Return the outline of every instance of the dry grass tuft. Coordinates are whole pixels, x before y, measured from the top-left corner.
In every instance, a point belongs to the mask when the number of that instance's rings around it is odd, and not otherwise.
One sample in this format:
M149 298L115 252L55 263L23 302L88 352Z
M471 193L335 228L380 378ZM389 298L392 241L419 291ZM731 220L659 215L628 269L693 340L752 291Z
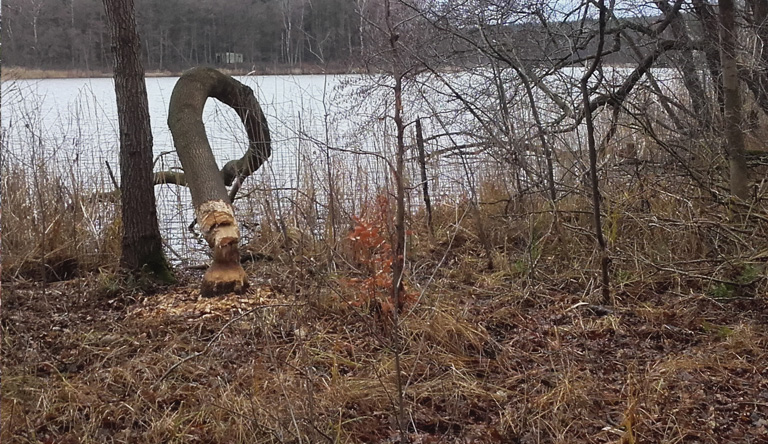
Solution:
M81 272L114 267L119 252L121 227L115 202L102 200L97 193L90 193L73 180L60 176L41 163L33 174L20 164L7 161L3 166L2 177L3 239L3 280L26 279L52 281L71 279Z

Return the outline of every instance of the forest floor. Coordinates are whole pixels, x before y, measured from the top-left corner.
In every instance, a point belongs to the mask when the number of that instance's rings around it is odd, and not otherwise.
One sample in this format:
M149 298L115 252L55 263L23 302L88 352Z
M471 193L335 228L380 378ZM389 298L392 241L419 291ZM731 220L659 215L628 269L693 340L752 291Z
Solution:
M556 285L523 286L525 281L473 267L458 266L448 260L422 288L428 289L402 313L399 337L380 311L365 310L346 300L350 291L339 276L275 262L251 264L252 287L247 294L201 299L198 294L199 276L188 276L177 286L144 293L109 278L88 277L46 285L18 282L3 283L2 324L2 443L238 443L400 442L397 424L398 400L394 350L399 352L408 440L417 443L768 443L768 297L717 299L678 288L671 282L616 289L617 304L609 307L583 302L589 298L566 281Z

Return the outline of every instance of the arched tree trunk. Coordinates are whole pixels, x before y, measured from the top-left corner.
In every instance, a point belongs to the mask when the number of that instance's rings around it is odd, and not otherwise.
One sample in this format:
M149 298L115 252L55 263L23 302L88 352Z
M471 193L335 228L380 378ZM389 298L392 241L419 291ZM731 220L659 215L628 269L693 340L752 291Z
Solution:
M237 179L239 183L259 168L271 154L270 136L265 117L251 89L231 77L210 68L195 68L186 72L176 83L171 97L168 122L177 152L185 174L159 173L167 176L166 181L189 186L197 220L203 234L213 251L213 262L204 276L201 291L205 297L231 292L243 292L248 286L247 276L241 266L238 247L239 229L226 187ZM213 97L230 106L237 112L244 124L249 138L249 149L241 159L228 162L220 172L210 147L202 120L203 107L208 97Z

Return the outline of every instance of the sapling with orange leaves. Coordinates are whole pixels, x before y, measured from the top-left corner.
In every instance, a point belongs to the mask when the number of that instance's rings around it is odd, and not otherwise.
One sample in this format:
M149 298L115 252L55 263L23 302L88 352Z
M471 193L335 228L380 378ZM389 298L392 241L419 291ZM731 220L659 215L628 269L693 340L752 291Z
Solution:
M415 301L415 296L407 290L405 283L401 281L398 301L393 300L393 268L394 258L390 241L387 220L389 212L389 200L381 194L376 200L376 209L372 218L354 217L355 225L353 230L347 237L352 243L356 260L365 267L367 277L350 279L347 283L356 290L356 299L351 303L356 306L367 306L374 310L380 310L382 314L387 316L391 315L395 307L400 311L408 304Z

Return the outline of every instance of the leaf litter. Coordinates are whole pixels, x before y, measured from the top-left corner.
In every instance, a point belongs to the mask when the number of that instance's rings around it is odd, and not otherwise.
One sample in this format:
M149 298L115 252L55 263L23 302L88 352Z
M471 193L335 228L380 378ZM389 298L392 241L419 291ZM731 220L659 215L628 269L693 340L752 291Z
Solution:
M110 303L88 279L41 285L3 284L2 441L58 443L123 442L139 443L184 442L258 443L263 442L396 442L394 348L381 319L357 306L348 286L331 278L300 279L277 263L260 270L273 284L256 286L245 295L202 299L193 282L150 294L125 292L122 303ZM464 285L438 275L431 290L403 314L401 365L410 441L416 443L634 443L723 443L768 442L768 304L764 296L721 303L699 294L653 293L624 294L618 306L602 309L579 300L582 296L543 286L525 289L485 276Z

